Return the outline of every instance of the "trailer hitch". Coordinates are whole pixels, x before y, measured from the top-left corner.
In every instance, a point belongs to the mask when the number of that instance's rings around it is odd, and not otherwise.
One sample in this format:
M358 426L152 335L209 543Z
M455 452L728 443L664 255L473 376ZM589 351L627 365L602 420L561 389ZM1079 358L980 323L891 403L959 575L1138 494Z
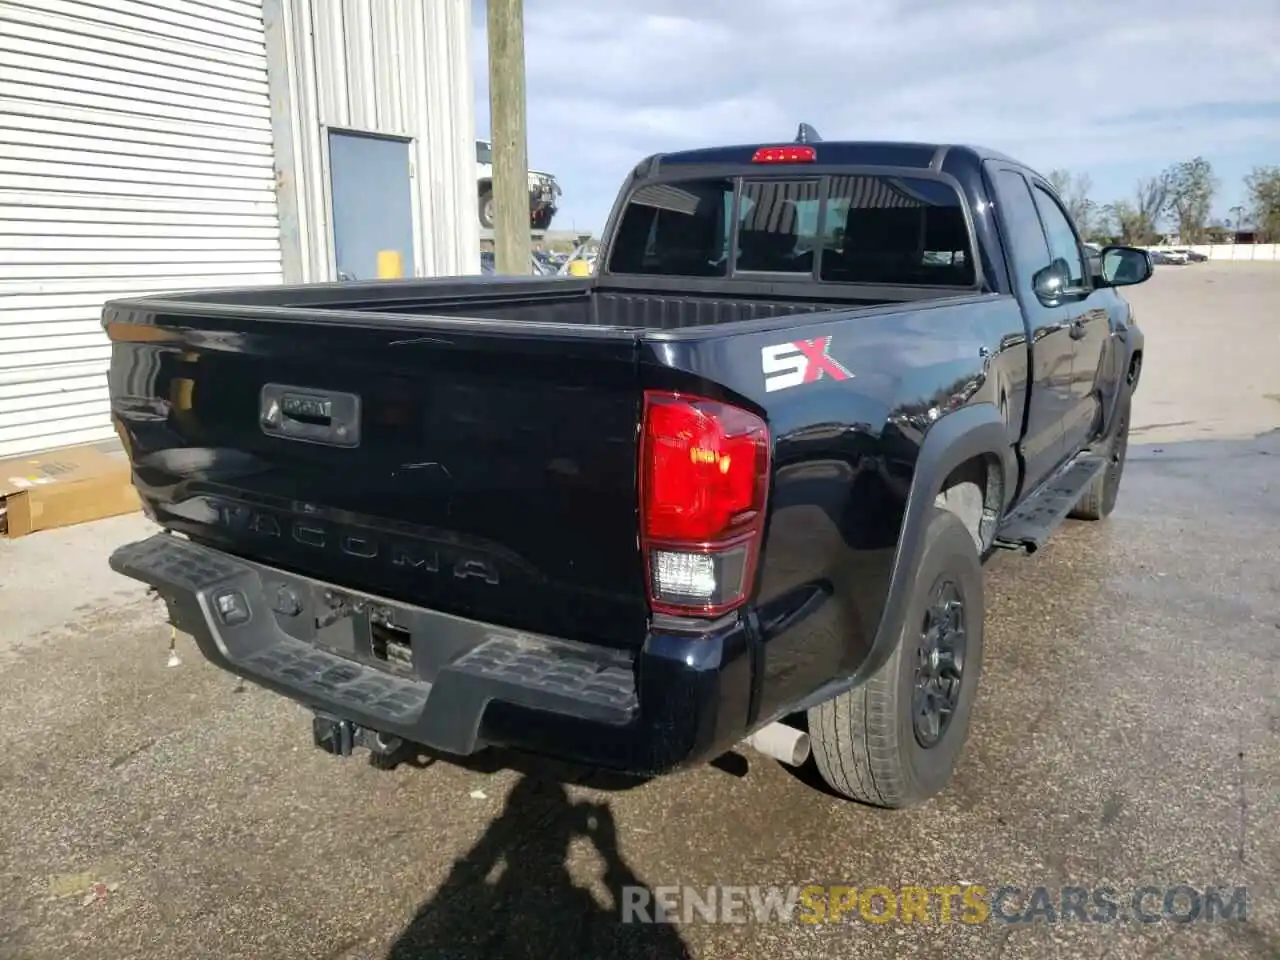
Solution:
M318 713L313 716L313 742L319 748L335 756L348 757L357 749L365 749L369 751L372 764L379 769L392 769L408 756L411 747L401 738L360 726L352 721Z

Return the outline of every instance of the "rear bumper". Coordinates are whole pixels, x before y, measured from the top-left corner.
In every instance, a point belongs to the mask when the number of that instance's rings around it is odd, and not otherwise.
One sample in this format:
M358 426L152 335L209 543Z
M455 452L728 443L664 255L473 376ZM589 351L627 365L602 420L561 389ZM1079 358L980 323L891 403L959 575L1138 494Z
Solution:
M609 769L649 775L711 758L745 737L753 683L749 640L738 618L697 636L651 632L638 655L524 633L349 591L222 553L164 533L119 548L109 559L113 570L155 587L168 605L171 623L194 638L204 656L218 666L321 712L452 755L467 756L489 745L509 746ZM367 645L368 627L358 628L361 617L389 618L411 638L412 664L396 669L377 662ZM356 612L317 632L317 614L330 611L334 596ZM353 638L349 649L332 645L345 631Z

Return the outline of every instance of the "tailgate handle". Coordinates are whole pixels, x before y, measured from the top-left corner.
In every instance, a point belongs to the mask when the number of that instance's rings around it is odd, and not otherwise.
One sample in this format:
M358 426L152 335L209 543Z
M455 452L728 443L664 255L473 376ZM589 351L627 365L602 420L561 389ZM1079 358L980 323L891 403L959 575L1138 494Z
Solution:
M281 410L283 417L300 423L327 426L332 424L331 404L327 401L313 407L309 406L293 407L288 406L289 399L287 396ZM313 401L303 399L303 403L311 404Z
M262 388L260 400L260 426L265 434L282 438L341 447L356 447L360 441L360 399L358 395L269 382Z

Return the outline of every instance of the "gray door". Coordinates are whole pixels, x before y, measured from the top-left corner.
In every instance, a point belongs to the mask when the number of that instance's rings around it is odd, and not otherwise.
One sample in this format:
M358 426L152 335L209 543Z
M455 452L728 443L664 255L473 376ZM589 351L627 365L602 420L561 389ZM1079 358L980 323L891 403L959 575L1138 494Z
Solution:
M329 131L329 158L336 268L340 280L369 280L387 276L413 276L414 252L410 176L409 143L404 140L354 133Z

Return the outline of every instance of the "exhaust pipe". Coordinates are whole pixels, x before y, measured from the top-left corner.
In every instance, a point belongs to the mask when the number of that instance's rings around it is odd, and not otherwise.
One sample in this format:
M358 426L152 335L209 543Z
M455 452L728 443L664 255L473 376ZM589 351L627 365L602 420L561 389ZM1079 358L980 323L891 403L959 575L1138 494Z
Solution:
M810 755L810 739L808 734L779 722L773 722L746 738L743 742L757 751L784 764L795 767L803 765Z

